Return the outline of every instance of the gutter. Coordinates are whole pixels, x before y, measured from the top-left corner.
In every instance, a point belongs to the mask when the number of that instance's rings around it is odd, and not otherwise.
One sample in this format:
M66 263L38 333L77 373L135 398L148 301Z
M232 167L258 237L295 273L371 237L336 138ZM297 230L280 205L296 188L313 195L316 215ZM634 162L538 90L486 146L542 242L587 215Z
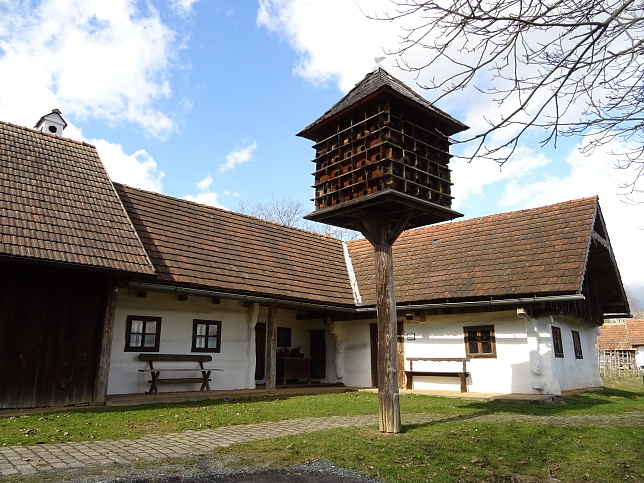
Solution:
M397 305L395 310L414 310L440 308L473 307L522 304L532 304L546 302L568 301L585 300L585 296L581 294L574 294L570 295L549 296L537 297L539 296L507 299L485 300L462 302L451 302L439 303L419 304ZM356 308L356 312L374 311L377 309L370 307Z
M206 297L215 297L238 300L251 303L266 304L273 304L290 307L314 310L349 312L354 312L357 310L353 307L343 307L328 305L311 303L290 301L268 297L254 296L250 296L202 289L184 288L151 283L137 282L130 282L128 288L135 290L144 290L154 292L169 293L185 295L192 295Z
M264 304L277 304L282 306L306 309L352 313L377 312L376 307L341 307L329 305L289 301L269 297L251 296L200 289L185 288L142 282L130 282L128 287L133 290L143 290L155 292L212 297L216 297L239 300L246 302ZM464 302L454 302L419 304L397 305L395 310L400 311L445 308L492 306L524 304L534 304L538 303L585 300L585 296L581 294L572 294L568 295L550 296L537 297L539 296L505 299L472 301Z

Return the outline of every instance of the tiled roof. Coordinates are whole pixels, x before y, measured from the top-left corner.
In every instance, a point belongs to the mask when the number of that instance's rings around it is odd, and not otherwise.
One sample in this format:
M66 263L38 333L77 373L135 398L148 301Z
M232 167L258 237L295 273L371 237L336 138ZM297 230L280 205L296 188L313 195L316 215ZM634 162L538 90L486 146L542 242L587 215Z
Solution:
M429 111L438 115L452 126L451 131L445 134L451 135L467 129L467 126L436 107L399 80L392 76L385 69L379 68L369 73L340 100L336 103L326 112L320 117L300 132L298 136L306 137L307 132L350 107L382 89L388 88L399 95L417 103Z
M176 285L185 285L241 294L269 296L281 299L350 306L353 300L341 242L336 239L273 223L228 211L154 193L114 184L157 270L160 281Z
M598 339L599 350L631 350L638 346L644 346L644 320L632 319L634 320L628 320L624 323L618 323L606 324L600 327L600 335Z
M591 234L598 206L597 197L592 197L539 208L506 213L463 221L430 226L404 232L395 243L393 250L397 303L409 303L427 301L445 302L455 300L576 293L581 292ZM348 243L364 304L375 305L374 263L371 246L364 239Z
M7 123L0 123L0 256L21 257L120 271L153 274L153 269L93 146Z

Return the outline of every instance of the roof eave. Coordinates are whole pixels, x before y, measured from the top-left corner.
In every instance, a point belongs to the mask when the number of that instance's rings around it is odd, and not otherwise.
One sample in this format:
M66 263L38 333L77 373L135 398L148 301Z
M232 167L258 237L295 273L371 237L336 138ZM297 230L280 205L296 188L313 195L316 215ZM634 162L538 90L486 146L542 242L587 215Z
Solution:
M25 257L8 254L0 254L0 261L6 261L14 263L27 263L33 265L47 266L73 270L79 270L88 271L118 276L126 276L132 278L143 278L151 280L156 278L156 272L149 267L141 270L130 270L100 265L87 264L68 262L58 260L30 257Z

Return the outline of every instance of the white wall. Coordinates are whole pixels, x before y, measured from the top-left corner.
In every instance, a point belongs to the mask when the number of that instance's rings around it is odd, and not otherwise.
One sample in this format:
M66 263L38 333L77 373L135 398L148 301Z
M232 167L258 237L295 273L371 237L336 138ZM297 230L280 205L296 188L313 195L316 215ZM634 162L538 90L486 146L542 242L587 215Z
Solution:
M118 294L108 388L108 394L122 394L141 393L149 389L149 374L137 370L147 368L147 364L138 360L139 352L125 352L126 319L128 315L154 316L162 318L159 353L191 354L193 319L222 320L221 335L221 353L208 353L213 359L207 366L222 369L211 373L211 389L216 390L256 388L255 373L256 362L255 323L267 323L267 309L253 304L246 308L241 301L222 299L220 304L213 304L210 298L193 296L182 302L173 294L148 292L146 298L139 298L125 289L121 289ZM327 347L326 378L319 382L336 382L335 359L335 339L331 336L329 327L320 320L314 321L297 320L297 311L279 308L277 314L279 327L291 327L291 347L301 347L306 357L310 356L310 330L320 329L325 330ZM160 391L194 391L200 387L196 384L161 386ZM165 363L174 367L177 363Z
M594 387L601 387L603 383L600 377L598 354L596 348L597 338L599 334L599 327L589 326L582 321L572 317L554 316L551 324L561 329L564 354L564 358L553 357L554 361L555 376L560 386L562 391L576 389ZM582 350L583 359L576 359L573 345L572 330L579 331Z
M427 317L425 322L405 321L405 334L413 333L417 339L405 341L405 358L429 357L434 358L466 358L463 326L493 325L496 339L496 358L473 358L467 362L467 369L470 375L467 380L468 392L492 392L496 393L533 392L526 381L529 370L526 329L523 319L519 318L514 311L473 314L463 314ZM456 377L414 377L414 389L435 389L460 391L460 379ZM457 370L458 363L441 364L439 369L435 362L433 366L427 370ZM423 362L414 362L414 369L423 370Z
M335 321L331 329L335 342L335 363L338 380L346 386L357 387L372 387L371 378L370 324L374 321Z
M561 390L602 386L595 347L599 330L571 317L519 317L515 310L500 312L435 316L427 317L425 321L413 320L404 322L405 334L415 334L415 340L405 340L405 357L465 357L463 326L494 325L497 358L473 358L467 363L469 392L560 394ZM216 306L209 298L192 296L182 303L175 295L149 292L146 298L139 298L125 290L120 290L117 301L108 394L141 393L148 389L149 374L137 371L147 366L138 360L138 352L124 352L127 315L144 315L162 317L159 353L190 354L193 319L222 320L221 353L212 353L213 360L210 366L224 370L212 373L211 389L255 388L255 323L267 321L267 310L256 305L246 307L239 301L222 299ZM338 321L325 325L322 320L310 321L297 320L297 311L278 309L278 326L291 328L291 347L300 347L305 356L310 356L310 330L325 330L327 351L326 378L320 382L340 382L352 387L371 387L371 358L370 325L374 320L354 321ZM460 380L456 377L414 377L414 389L460 390ZM555 358L552 350L551 325L561 328L565 358ZM584 359L575 359L571 330L579 330ZM173 386L168 391L197 390L197 385ZM422 370L422 362L416 362L414 368Z
M493 325L496 339L496 358L473 358L467 362L467 369L470 375L467 380L468 391L473 392L540 394L560 394L561 390L601 386L597 355L594 349L598 330L574 318L559 317L554 321L551 316L539 318L521 317L513 310L498 312L434 316L428 317L423 321L416 320L404 321L405 341L405 358L462 358L466 356L463 331L464 326ZM370 321L358 321L336 322L332 330L337 339L337 352L338 362L344 373L341 379L348 386L371 387L370 344ZM456 377L420 377L414 377L414 389L460 391L460 379ZM413 364L415 370L448 371L460 371L462 363L440 363L440 368L433 363L418 361ZM553 324L561 328L564 347L564 358L555 358L552 351L551 328ZM579 330L584 359L575 359L571 330ZM407 334L414 334L416 340L407 340ZM405 370L410 368L407 360Z
M241 301L221 299L221 304L213 304L210 298L192 296L186 301L178 301L176 295L148 292L146 298L139 298L122 288L118 295L114 329L108 389L108 394L141 393L149 389L149 374L137 371L146 367L147 363L140 362L138 358L139 352L124 352L127 315L140 315L162 317L159 353L191 354L193 319L221 320L221 353L209 353L213 360L208 366L223 369L211 373L211 389L235 389L255 387L254 375L255 359L254 326L257 315L257 306L245 307ZM184 386L179 385L167 386L170 391L197 390L199 385L192 384Z

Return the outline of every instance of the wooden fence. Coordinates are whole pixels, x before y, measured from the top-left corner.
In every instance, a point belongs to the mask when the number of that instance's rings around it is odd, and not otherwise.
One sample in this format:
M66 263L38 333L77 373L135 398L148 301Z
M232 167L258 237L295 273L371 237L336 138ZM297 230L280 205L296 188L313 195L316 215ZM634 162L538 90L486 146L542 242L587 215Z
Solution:
M642 369L637 364L635 351L621 350L617 351L599 351L599 356L600 372L602 377L624 377L642 374Z

